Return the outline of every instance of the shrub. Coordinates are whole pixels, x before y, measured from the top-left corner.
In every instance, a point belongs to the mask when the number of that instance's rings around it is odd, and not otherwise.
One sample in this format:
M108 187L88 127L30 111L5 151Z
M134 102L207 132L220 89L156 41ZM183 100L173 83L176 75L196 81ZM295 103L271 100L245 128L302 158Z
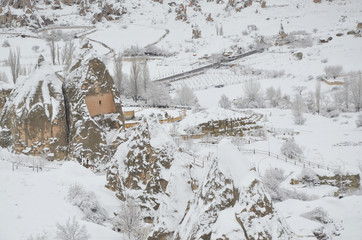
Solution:
M122 231L126 235L128 240L145 239L148 233L148 229L143 226L141 211L140 205L132 198L128 197L124 203L121 206L120 210L116 212L113 221L113 225L116 231Z
M310 184L313 184L319 181L319 180L316 174L313 170L305 168L304 167L300 175L299 174L299 178L302 182Z
M10 44L8 40L5 40L2 45L2 47L10 47Z
M95 192L87 191L80 185L78 184L74 184L69 187L67 199L74 205L78 207L84 214L86 219L90 221L95 223L100 224L107 220L107 216L106 212L100 205L94 193Z
M263 178L263 182L273 200L280 201L284 200L285 196L282 189L280 189L280 185L286 178L284 174L284 170L276 168L270 168L265 171Z
M222 95L218 103L219 107L227 109L230 109L231 105L231 103L228 97L224 94L225 95Z
M138 47L140 46L135 45L132 45L131 47L124 49L123 54L125 56L143 56L145 51L143 50L145 49Z
M64 226L58 223L57 222L56 228L57 226L56 238L60 240L86 240L90 239L85 226L80 226L79 222L73 217L72 220L69 218Z
M319 207L318 207L308 212L301 215L301 216L310 220L319 222L324 224L331 223L334 221L329 217L327 213L323 208Z
M292 159L296 159L301 157L303 153L303 151L295 142L294 138L290 138L282 145L281 150L282 154L283 154L287 157Z

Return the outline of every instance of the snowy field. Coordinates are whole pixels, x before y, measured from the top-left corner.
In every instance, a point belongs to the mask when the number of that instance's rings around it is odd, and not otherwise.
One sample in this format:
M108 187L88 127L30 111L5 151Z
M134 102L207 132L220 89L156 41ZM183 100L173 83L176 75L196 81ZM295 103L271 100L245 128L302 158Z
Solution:
M151 45L166 52L169 56L139 57L147 60L151 81L194 69L212 63L214 55L235 54L238 48L242 54L259 46L262 39L265 43L263 52L237 60L215 69L209 69L197 75L170 83L168 90L173 98L184 85L195 91L200 106L192 110L133 107L124 107L122 111L135 111L135 121L155 113L163 118L185 116L179 123L162 125L168 133L184 135L186 130L205 122L251 116L256 119L262 136L245 136L253 141L239 145L242 157L248 160L262 178L269 169L282 169L286 177L280 185L291 192L306 195L308 199L284 199L275 203L280 216L285 220L298 239L316 239L313 233L318 228L325 228L329 239L344 240L360 240L362 235L362 200L361 189L346 193L342 199L333 196L340 188L325 185L309 186L303 184L291 185L291 179L299 176L304 169L300 165L271 157L267 154L254 154L250 152L257 150L282 156L281 147L291 136L303 151L302 159L313 164L315 173L330 176L337 174L362 174L362 129L355 126L359 113L353 112L353 107L333 118L311 113L304 113L305 125L295 125L291 109L270 108L236 109L228 110L219 108L219 101L224 94L231 101L243 97L245 83L251 81L258 83L264 96L268 88L273 87L292 98L298 93L305 98L314 93L319 77L325 76L325 66L342 66L341 74L333 80L343 83L354 71L362 71L362 37L346 34L351 30L356 30L357 23L362 22L362 2L358 0L346 0L322 1L319 5L310 0L269 0L265 9L256 3L238 13L224 10L204 1L200 3L201 11L196 11L191 7L187 9L188 21L176 21L174 12L167 14L170 5L149 1L125 1L124 5L129 11L117 21L103 21L93 25L90 19L79 17L73 7L66 7L58 13L57 30L61 30L67 40L73 40L77 48L84 39L89 40L112 74L114 69L113 56L136 45L141 48ZM27 166L16 167L17 158L5 149L0 149L0 239L31 240L30 236L47 235L49 239L54 239L58 224L64 224L70 216L86 227L91 239L119 239L124 236L112 230L111 219L121 203L113 192L104 187L107 183L105 173L96 173L74 162L47 162L42 171L38 172L30 167L35 159L26 160ZM27 29L0 29L0 74L7 75L7 81L0 82L0 89L9 89L14 87L8 61L10 50L20 49L23 70L19 82L23 81L34 69L40 54L50 63L51 59L49 43L45 38L51 30L37 33ZM172 168L180 175L185 173L180 167L192 163L200 184L206 177L209 166L208 156L219 156L218 146L202 142L206 139L187 141L175 139L175 144L188 150L176 155L176 166ZM90 222L82 211L71 203L68 196L69 188L75 184L82 185L86 191L92 191L109 218L102 225ZM322 105L326 106L334 101L336 89L342 89L342 85L330 85L321 82ZM295 40L293 44L274 46L282 23L286 34ZM304 216L318 207L327 213L325 224ZM131 58L124 58L122 71L127 79L130 74ZM192 39L192 24L197 24L203 37ZM60 64L52 67L61 75L66 76L65 67ZM171 191L179 193L176 197L183 198L177 184L173 183ZM219 37L216 33L215 26L222 26L224 34ZM184 210L186 198L179 201L177 208ZM70 29L61 26L76 24L85 27ZM67 41L55 41L62 49ZM28 37L24 38L15 33L27 34L36 38ZM294 55L299 52L303 54L302 60ZM214 21L205 20L210 13ZM127 99L124 103L134 104L133 100ZM333 39L326 43L319 41L329 38ZM83 38L73 38L86 33ZM11 46L4 46L6 40Z

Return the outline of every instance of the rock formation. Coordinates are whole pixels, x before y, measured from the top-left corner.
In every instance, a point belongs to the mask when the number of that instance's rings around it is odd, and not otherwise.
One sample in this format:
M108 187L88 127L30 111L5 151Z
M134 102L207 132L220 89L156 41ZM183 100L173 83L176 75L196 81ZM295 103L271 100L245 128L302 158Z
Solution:
M127 196L135 198L139 203L145 214L143 217L145 222L152 223L158 215L157 211L160 205L162 197L166 195L166 191L169 179L166 173L171 166L173 159L172 153L175 147L172 139L163 129L155 116L148 119L143 119L141 124L134 129L126 142L120 145L113 159L112 165L107 174L108 188L115 191L117 197L124 201ZM161 139L159 133L161 132L163 138Z
M61 160L65 159L67 152L67 125L65 115L64 97L62 91L62 84L55 74L53 69L48 65L43 63L26 79L19 78L17 83L9 98L3 110L1 117L1 121L2 135L8 136L2 138L0 145L4 147L12 146L15 152L33 155L39 155L46 152L50 158Z
M219 155L218 159L214 161L197 196L185 211L185 215L180 224L178 232L175 235L176 239L291 239L293 236L286 227L275 211L270 197L258 177L256 173L245 159L228 143L221 143L219 147ZM227 226L224 222L228 222Z
M114 139L106 135L111 131L116 130L120 130L123 125L123 116L119 92L114 85L114 83L105 65L96 54L89 43L85 43L81 50L82 52L74 62L65 80L64 86L64 90L66 102L69 131L69 158L77 159L80 161L86 161L90 164L100 169L104 168L106 163L109 161L112 154L112 146Z
M109 73L104 64L97 56L90 45L86 44L72 66L64 83L58 78L54 70L44 62L44 58L41 55L34 71L27 79L19 79L3 109L1 117L1 125L0 146L11 147L15 152L24 154L37 155L45 153L52 159L59 160L77 160L88 167L93 166L99 170L103 170L117 147L122 141L118 136L123 126L123 115L121 105L120 96Z

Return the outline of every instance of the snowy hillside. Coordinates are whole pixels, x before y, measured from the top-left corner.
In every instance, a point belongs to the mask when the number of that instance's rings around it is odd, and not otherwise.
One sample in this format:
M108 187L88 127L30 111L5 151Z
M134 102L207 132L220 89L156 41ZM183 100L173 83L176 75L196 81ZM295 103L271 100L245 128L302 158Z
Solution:
M38 0L0 0L0 239L29 240L145 239L149 240L224 239L288 239L359 240L362 233L362 190L361 186L362 154L362 2L358 0L125 0Z

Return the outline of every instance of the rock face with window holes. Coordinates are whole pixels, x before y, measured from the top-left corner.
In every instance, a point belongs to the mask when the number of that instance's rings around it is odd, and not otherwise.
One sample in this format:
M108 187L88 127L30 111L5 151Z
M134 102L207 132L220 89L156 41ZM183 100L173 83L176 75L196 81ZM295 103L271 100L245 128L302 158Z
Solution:
M94 166L101 171L105 164L109 161L112 154L112 145L113 139L106 136L110 131L122 129L123 124L123 116L120 98L118 90L115 88L114 83L105 65L94 52L93 48L89 43L85 43L82 48L82 52L78 58L74 62L65 81L64 88L67 110L67 116L69 128L69 158L86 161L88 161L89 165Z

